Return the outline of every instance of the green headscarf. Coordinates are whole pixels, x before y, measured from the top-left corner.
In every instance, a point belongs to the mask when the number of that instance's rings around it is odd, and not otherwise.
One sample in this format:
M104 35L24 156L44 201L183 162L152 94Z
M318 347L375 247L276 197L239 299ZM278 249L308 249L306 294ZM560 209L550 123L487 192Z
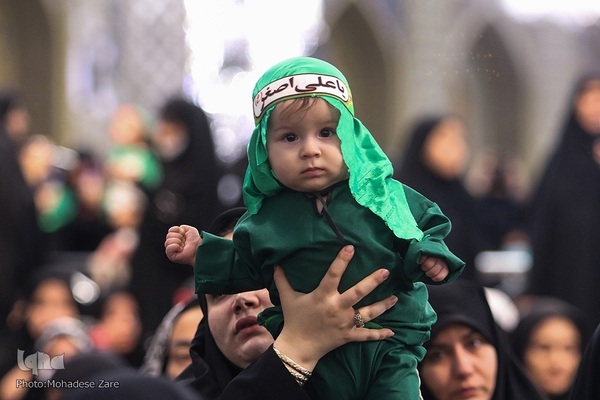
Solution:
M354 115L352 96L346 78L336 67L324 61L309 57L296 57L281 62L272 67L258 80L253 91L253 108L256 125L247 147L248 165L243 186L244 201L249 213L256 214L260 209L263 199L277 194L283 187L273 174L268 159L266 136L269 117L276 104L291 98L314 96L322 97L341 112L336 132L341 142L342 155L349 172L349 185L352 195L359 204L369 209L384 220L397 237L404 239L421 239L423 235L416 222L408 206L402 184L392 178L393 169L391 163L367 129Z

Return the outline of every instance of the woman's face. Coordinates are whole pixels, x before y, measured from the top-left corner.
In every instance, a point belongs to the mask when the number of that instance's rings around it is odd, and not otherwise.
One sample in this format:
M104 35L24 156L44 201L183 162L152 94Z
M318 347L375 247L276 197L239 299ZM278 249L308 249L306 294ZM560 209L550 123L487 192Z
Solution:
M578 329L569 319L562 317L551 317L541 322L532 332L525 350L523 359L525 367L533 379L544 392L552 396L561 395L567 392L573 383L581 356L581 339Z
M575 109L577 118L582 127L589 133L595 136L600 135L600 79L596 80L591 80L586 83L581 93L577 97L575 101Z
M28 307L27 316L28 319L27 324L29 332L33 338L38 338L44 327L51 321L59 317L64 317L64 316L77 318L79 314L77 307L67 284L61 280L57 279L48 279L38 285L33 294Z
M447 118L439 123L433 130L424 143L423 152L423 162L435 173L445 179L456 179L462 176L466 169L470 156L469 148L466 138L465 126L459 119L453 118Z
M198 326L203 317L202 311L200 307L194 307L182 313L175 321L169 341L168 357L165 369L165 375L171 379L175 379L191 362L191 358L189 350Z
M158 124L158 128L156 134L152 136L152 139L155 149L161 158L166 161L172 161L184 152L188 147L190 143L190 138L189 133L184 124L163 119L161 119Z
M114 144L119 145L130 145L140 143L144 138L144 124L143 117L138 109L132 105L126 104L121 104L114 113L110 122L109 131L109 135Z
M118 293L111 296L107 301L104 307L100 322L112 350L125 355L133 351L137 345L141 337L142 329L139 313L139 307L136 299L128 293Z
M421 379L437 400L457 400L461 399L478 400L488 400L492 398L495 389L498 359L495 347L489 342L477 331L466 325L457 323L449 325L432 338L426 355L419 369Z

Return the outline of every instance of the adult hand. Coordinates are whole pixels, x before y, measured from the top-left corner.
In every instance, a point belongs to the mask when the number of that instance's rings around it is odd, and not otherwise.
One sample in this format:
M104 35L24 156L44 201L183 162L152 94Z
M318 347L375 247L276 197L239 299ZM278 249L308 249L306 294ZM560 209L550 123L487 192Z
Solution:
M379 329L357 328L354 323L354 310L353 306L389 277L389 271L385 269L377 270L343 293L339 293L337 289L343 274L354 254L354 246L348 245L341 250L317 288L313 292L303 293L294 291L280 267L275 267L274 280L279 292L285 319L284 327L274 344L278 350L311 372L318 360L330 351L346 343L381 340L394 335L390 329ZM395 296L390 297L359 309L364 321L367 322L380 315L398 302Z

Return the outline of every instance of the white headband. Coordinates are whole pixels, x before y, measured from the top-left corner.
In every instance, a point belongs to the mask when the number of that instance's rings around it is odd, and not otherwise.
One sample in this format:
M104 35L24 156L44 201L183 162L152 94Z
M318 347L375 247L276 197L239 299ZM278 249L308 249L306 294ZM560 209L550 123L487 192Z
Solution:
M350 99L349 91L345 83L338 78L329 75L317 74L299 74L285 77L270 83L258 92L253 101L253 109L255 121L259 120L265 110L272 104L285 99L319 94L331 96L337 98L346 104Z

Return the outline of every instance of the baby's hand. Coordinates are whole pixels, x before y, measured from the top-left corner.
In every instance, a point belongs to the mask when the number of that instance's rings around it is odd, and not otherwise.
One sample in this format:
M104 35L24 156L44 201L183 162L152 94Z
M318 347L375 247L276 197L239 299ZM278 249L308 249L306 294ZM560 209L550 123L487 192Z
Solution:
M421 265L421 269L424 271L425 275L435 282L440 282L444 280L449 274L449 269L444 259L432 256L422 255L419 261Z
M169 227L164 246L167 257L173 262L195 266L196 250L202 243L202 239L198 230L194 227L187 225Z

